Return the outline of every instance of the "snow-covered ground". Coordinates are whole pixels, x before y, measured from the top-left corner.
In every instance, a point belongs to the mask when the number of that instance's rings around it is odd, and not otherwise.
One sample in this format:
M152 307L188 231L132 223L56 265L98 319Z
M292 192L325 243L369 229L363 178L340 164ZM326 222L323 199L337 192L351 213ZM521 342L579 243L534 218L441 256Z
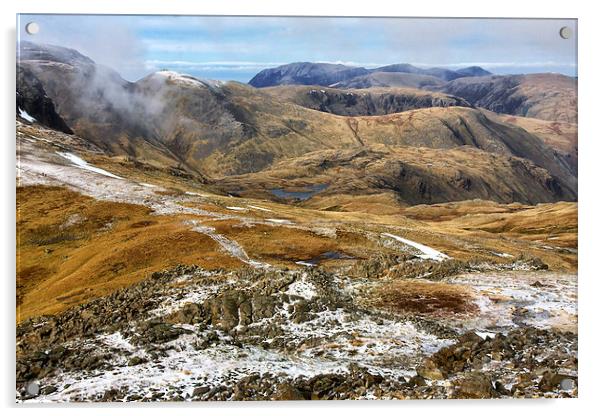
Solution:
M272 210L266 208L253 205L247 205L249 208L266 212L272 212Z
M472 288L476 295L476 302L480 309L480 313L473 318L468 319L463 322L464 328L496 332L505 331L521 326L531 326L539 328L557 327L562 329L575 331L577 322L577 276L573 274L567 274L548 272L527 272L515 271L493 272L483 273L471 273L444 279L445 283L458 284Z
M273 316L248 325L247 330L259 329L259 333L276 324L280 329L275 336L265 338L263 342L274 346L267 349L258 344L233 342L232 334L217 330L218 337L205 348L195 348L207 332L215 329L182 324L176 325L190 332L162 345L164 354L153 355L119 331L101 334L92 339L78 341L69 346L112 355L112 368L85 372L64 372L43 381L47 385L57 386L55 392L28 400L36 402L57 402L100 398L109 389L126 389L128 394L150 399L154 393L163 393L167 397L177 391L191 399L194 387L216 388L234 384L250 374L273 374L285 380L301 376L310 377L327 373L347 373L350 364L358 364L373 373L392 378L410 377L416 374L416 366L425 357L452 343L453 339L441 338L408 321L376 316L359 311L350 311L343 308L329 309L316 313L312 319L297 323L292 318L290 306L302 300L311 301L320 295L317 288L303 272L284 292L292 299L278 308ZM504 295L508 298L496 306L484 301L479 315L456 322L455 326L462 331L474 329L484 339L521 325L533 325L545 328L555 324L553 319L516 321L511 315L521 303L533 312L546 311L554 315L563 311L570 313L576 312L574 279L569 275L556 275L547 280L549 290L535 291L546 273L534 274L532 278L520 279L520 273L515 276L499 274L468 275L447 279L448 283L474 285L480 296ZM174 296L176 292L167 290L159 307L149 314L155 318L165 318L190 302L200 303L219 292L226 285L236 285L235 280L213 284L190 284L183 296ZM130 357L139 357L149 361L134 365L128 364ZM208 278L214 272L206 272ZM185 275L182 282L190 277Z
M299 296L309 300L315 297L317 293L315 287L316 286L304 279L300 279L290 284L286 292L289 295Z
M177 389L191 396L195 386L202 385L212 388L232 384L251 374L275 374L282 378L308 377L328 373L344 373L349 371L349 364L359 364L378 374L394 377L415 375L415 367L421 358L451 343L450 339L442 339L416 327L413 323L379 318L366 314L360 315L341 308L319 312L309 321L294 323L289 308L299 300L292 300L280 307L273 316L249 325L247 329L262 328L276 324L282 329L276 337L264 339L269 344L287 345L286 351L279 347L265 348L252 344L233 343L231 334L219 331L217 339L205 348L194 348L207 332L215 329L181 324L180 327L192 331L162 345L166 353L151 357L149 353L119 331L101 334L92 339L82 340L72 343L69 347L112 355L112 370L95 370L88 372L65 372L45 380L44 384L57 386L58 391L29 400L39 402L56 402L89 399L101 396L106 390L126 388L129 395L148 397L157 392L169 394L170 390ZM150 312L154 318L164 318L190 302L200 303L219 290L221 285L190 284L185 295L173 301L174 291L166 291L160 307ZM318 295L317 288L303 275L289 286L285 293L293 298L313 299ZM149 361L132 366L127 363L131 357L140 357Z
M253 267L262 268L269 268L271 265L250 259L244 249L235 241L229 239L223 235L217 233L215 229L212 227L201 225L195 219L188 222L193 225L193 230L208 236L218 243L223 249L234 257L247 264Z
M267 221L278 224L282 224L293 225L293 222L289 220L282 219L268 218Z
M295 263L302 266L309 267L314 267L317 266L313 263L308 262L304 261L296 261Z
M204 87L217 88L221 87L224 83L223 81L206 79L199 79L187 74L179 73L178 72L165 70L166 71L159 71L152 75L162 77L171 82L177 83L178 85L186 87L191 87L202 88Z

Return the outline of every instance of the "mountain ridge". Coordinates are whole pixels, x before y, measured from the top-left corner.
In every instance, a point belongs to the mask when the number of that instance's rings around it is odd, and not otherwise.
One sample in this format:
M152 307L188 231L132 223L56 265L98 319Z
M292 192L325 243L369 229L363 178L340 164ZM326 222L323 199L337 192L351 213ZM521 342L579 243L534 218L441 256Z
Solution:
M364 76L378 72L389 72L415 74L426 76L432 76L447 81L467 76L484 75L491 75L491 73L479 67L469 67L460 69L456 71L443 68L420 68L410 64L393 64L371 69L360 67L339 64L304 62L295 62L272 68L268 68L261 71L250 80L249 84L257 88L288 84L313 85L330 86L338 82L347 81L359 76Z
M39 78L48 94L56 104L57 110L75 132L112 155L120 155L159 167L188 171L204 180L217 181L227 177L268 171L279 162L300 157L315 151L342 151L380 146L402 149L419 148L432 149L437 158L454 155L453 150L465 146L478 149L489 154L524 159L545 170L547 174L527 175L525 184L533 180L533 186L549 173L551 180L544 180L544 186L536 199L520 199L527 202L575 199L577 182L570 166L538 137L517 126L493 119L461 99L431 91L412 92L413 96L438 97L449 101L436 108L431 101L426 107L395 113L379 115L336 115L298 105L280 94L239 83L203 80L169 71L159 71L132 83L125 81L114 71L78 58L65 62L61 53L57 60L22 59L19 63ZM443 175L426 180L431 174L426 170L417 170L418 182L431 183L431 189L442 189ZM456 187L447 194L455 201L470 195L466 188ZM386 105L400 105L399 110L407 110L403 100L396 102L396 95L384 94ZM412 203L427 202L425 195L416 197L404 197ZM491 197L504 202L508 200L491 193ZM45 57L50 59L53 51L45 51ZM394 189L399 193L403 189L396 185ZM485 194L477 192L476 197L483 198ZM464 154L465 163L470 163Z

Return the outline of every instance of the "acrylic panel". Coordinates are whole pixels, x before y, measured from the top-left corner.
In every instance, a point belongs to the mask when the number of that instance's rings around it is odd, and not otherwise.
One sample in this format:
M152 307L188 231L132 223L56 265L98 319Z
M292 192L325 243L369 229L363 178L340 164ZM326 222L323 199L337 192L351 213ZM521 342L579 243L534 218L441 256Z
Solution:
M26 402L309 400L577 397L577 20L567 19L491 19L83 15L18 15L16 83L17 200L16 401Z

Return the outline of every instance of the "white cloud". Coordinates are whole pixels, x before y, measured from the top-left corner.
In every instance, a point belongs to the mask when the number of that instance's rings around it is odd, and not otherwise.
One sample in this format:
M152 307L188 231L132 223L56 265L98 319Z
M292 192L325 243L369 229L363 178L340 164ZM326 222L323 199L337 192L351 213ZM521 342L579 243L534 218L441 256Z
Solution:
M161 67L189 68L195 70L249 71L291 62L304 61L339 63L370 68L395 63L410 63L421 66L460 67L476 65L491 69L504 68L510 71L536 71L542 68L567 68L567 72L576 67L576 39L562 40L558 33L561 26L570 26L576 34L576 20L535 19L322 18L157 16L80 16L34 15L41 24L41 31L33 40L75 48L100 63L113 67L129 79L140 77L150 68ZM20 35L26 36L21 28Z

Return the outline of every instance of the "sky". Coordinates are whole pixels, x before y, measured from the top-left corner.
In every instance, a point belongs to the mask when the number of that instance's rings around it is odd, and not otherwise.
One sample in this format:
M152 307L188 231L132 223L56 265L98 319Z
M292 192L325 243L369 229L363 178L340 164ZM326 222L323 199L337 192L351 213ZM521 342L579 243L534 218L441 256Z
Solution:
M112 67L128 80L134 81L160 69L169 69L202 78L248 82L259 70L293 62L330 62L371 68L394 63L409 63L423 67L446 67L451 69L477 65L497 74L555 72L576 76L577 20L541 19L462 19L416 18L253 17L85 15L25 15L18 17L18 39L74 48L99 63ZM25 27L28 22L36 22L41 30L35 35L26 34ZM569 40L560 37L559 30L565 26L571 27L573 35Z

